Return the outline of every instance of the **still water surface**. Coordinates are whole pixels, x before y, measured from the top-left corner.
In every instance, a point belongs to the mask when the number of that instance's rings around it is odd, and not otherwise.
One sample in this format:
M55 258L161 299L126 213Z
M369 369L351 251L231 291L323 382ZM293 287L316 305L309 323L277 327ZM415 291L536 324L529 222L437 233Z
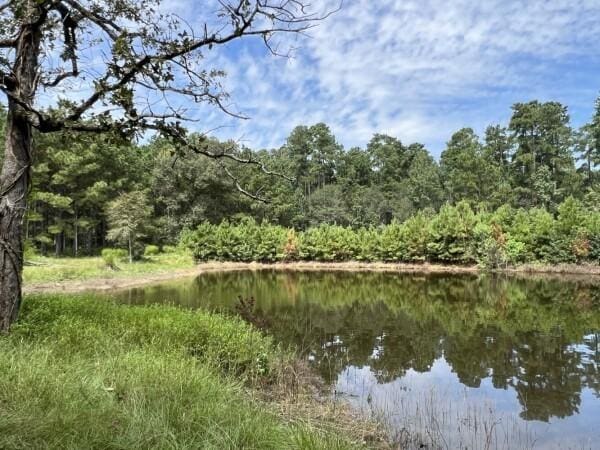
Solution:
M188 307L233 312L239 295L256 298L255 314L268 322L268 331L277 341L297 347L338 395L366 413L375 416L384 422L394 438L415 447L457 449L569 448L578 449L600 449L600 281L569 281L482 276L432 275L423 276L377 273L364 273L247 271L203 275L196 278L115 293L119 300L131 304L172 303Z

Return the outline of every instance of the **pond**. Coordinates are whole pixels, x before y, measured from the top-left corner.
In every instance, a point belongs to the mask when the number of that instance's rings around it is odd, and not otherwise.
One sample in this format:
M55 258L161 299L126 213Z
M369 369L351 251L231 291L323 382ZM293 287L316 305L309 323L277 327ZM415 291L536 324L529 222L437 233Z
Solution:
M233 312L239 296L256 298L255 313L278 342L295 346L334 390L335 394L385 424L393 438L415 448L474 449L557 448L600 449L600 280L569 281L477 275L412 275L381 273L244 271L202 275L196 278L115 293L119 300L130 304L173 303L187 307Z

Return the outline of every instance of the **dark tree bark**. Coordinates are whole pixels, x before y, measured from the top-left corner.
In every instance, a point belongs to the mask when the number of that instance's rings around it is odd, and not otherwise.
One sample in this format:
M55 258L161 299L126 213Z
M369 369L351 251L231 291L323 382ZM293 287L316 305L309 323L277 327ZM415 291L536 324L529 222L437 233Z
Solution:
M6 127L5 155L0 176L1 195L0 200L0 332L8 333L10 325L17 317L21 301L21 289L23 258L22 234L24 213L27 207L27 195L30 179L32 143L32 127L23 106L33 104L38 64L38 57L40 50L41 31L38 22L39 18L35 6L35 1L29 1L26 6L30 21L21 27L16 47L16 55L13 70L14 79L11 84L11 90L15 97L25 101L26 105L17 104L9 95L8 104L8 115Z

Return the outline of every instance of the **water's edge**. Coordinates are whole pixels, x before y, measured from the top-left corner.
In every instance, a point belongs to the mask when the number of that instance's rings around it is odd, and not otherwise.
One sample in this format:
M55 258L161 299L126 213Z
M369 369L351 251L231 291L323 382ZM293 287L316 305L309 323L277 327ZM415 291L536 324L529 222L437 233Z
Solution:
M510 276L554 278L583 282L591 280L598 281L600 277L600 266L594 265L526 265L489 271L475 265L462 266L424 263L416 264L376 262L307 262L294 262L268 263L209 262L201 263L192 268L188 269L127 277L103 278L95 278L83 280L68 280L55 282L25 283L23 287L23 294L62 292L73 293L91 291L105 291L138 287L164 282L195 277L206 273L263 270L289 271L350 272L384 272L408 274L468 274L495 273Z

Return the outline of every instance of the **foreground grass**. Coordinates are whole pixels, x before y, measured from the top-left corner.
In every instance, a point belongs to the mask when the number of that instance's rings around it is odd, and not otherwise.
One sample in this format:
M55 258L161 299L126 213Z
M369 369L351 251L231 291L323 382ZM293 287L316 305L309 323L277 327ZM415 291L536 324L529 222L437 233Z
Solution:
M114 270L108 267L100 257L59 258L37 256L26 262L30 263L25 266L23 274L24 282L28 284L37 283L68 281L72 280L83 281L93 279L128 277L156 274L170 272L181 269L189 269L195 267L191 255L184 253L167 253L146 257L142 260L131 263L125 262L118 263L118 270Z
M250 386L269 378L281 353L269 339L241 321L203 312L184 311L171 307L130 307L101 302L90 296L69 297L57 295L46 295L26 298L21 318L9 336L0 337L0 449L42 448L55 449L140 449L317 448L330 449L352 447L347 441L299 422L285 423L264 404L249 394Z

